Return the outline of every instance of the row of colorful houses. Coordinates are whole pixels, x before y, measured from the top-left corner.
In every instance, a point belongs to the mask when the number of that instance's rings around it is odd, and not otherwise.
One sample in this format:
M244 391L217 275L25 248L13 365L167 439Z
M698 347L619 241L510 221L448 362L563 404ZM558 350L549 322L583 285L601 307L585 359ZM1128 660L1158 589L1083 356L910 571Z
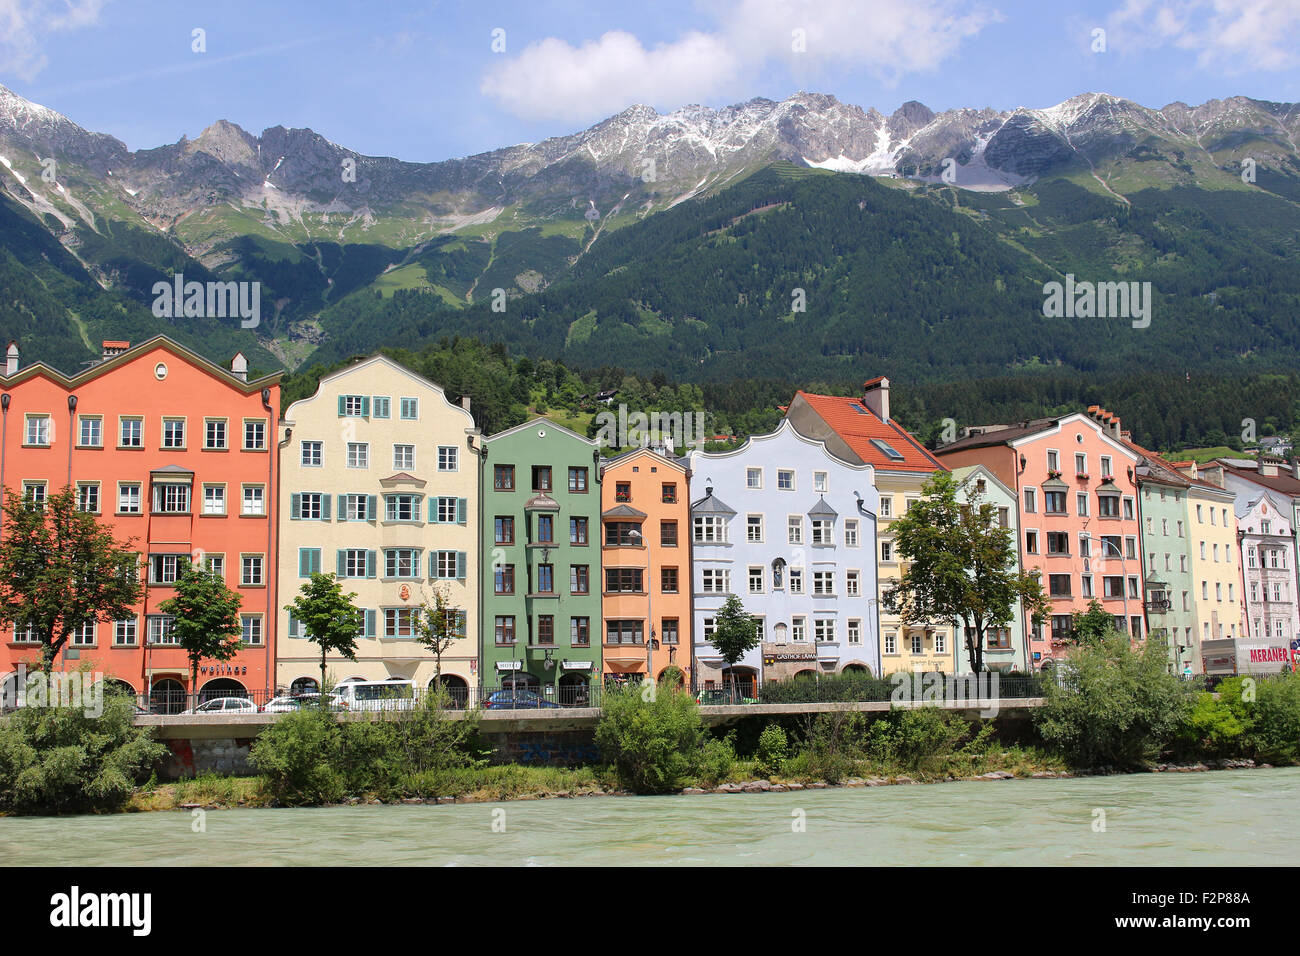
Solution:
M1073 614L1097 599L1131 635L1167 643L1171 669L1189 673L1276 669L1298 632L1295 522L1300 516L1300 480L1279 461L1170 462L1134 444L1115 416L1097 407L1056 419L966 428L958 440L929 452L891 417L888 378L868 380L857 397L796 393L778 429L724 453L647 447L620 454L543 418L488 436L477 429L468 401L450 402L441 387L382 355L359 360L321 380L315 394L281 409L279 375L249 381L242 355L224 369L160 336L140 345L105 343L102 360L72 377L38 363L22 369L13 343L0 386L0 483L34 501L67 485L140 553L147 572L143 601L131 620L86 622L67 645L59 667L91 666L143 694L300 691L314 687L319 653L284 607L315 571L336 574L364 612L356 660L330 660L335 679L432 681L436 667L453 688L521 686L562 702L581 703L599 681L637 681L675 667L697 688L736 677L744 686L804 674L968 669L965 635L957 623L907 624L882 606L882 595L906 570L890 530L936 471L952 470L963 498L988 502L1012 533L1020 566L1040 574L1053 604L1050 623L1036 629L1019 608L1009 624L986 635L985 661L1001 671L1039 670L1061 657ZM196 689L161 604L188 561L208 567L241 595L244 646L230 663L203 663ZM709 640L717 612L732 593L755 618L762 642L730 670ZM436 588L457 608L461 637L437 660L415 640L414 615ZM34 656L34 634L11 626L0 656L0 671Z

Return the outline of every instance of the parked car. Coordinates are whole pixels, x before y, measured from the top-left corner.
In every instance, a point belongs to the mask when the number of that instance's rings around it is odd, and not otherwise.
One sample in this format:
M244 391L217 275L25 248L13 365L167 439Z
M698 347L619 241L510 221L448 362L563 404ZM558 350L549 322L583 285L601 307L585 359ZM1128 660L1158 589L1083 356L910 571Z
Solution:
M196 708L192 708L181 711L182 715L200 714L209 715L215 714L250 713L257 713L258 708L252 701L244 698L230 697L221 697L207 701Z
M284 713L297 710L301 705L297 697L291 696L278 696L273 698L260 708L263 713Z
M320 706L320 695L316 693L306 693L293 696L299 708L314 707ZM339 695L331 694L328 698L328 708L333 711L342 711L350 709L348 702Z
M559 704L545 699L534 692L526 690L503 690L491 694L486 700L483 705L485 709L524 709L559 708Z
M320 695L315 693L302 694L278 696L267 702L260 710L264 713L285 713L320 705ZM329 709L336 711L346 710L348 705L338 695L329 695Z

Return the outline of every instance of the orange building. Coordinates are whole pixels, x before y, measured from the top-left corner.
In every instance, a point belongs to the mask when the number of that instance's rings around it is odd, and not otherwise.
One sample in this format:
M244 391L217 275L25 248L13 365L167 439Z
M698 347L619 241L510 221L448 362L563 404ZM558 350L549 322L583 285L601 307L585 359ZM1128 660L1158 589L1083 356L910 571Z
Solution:
M649 449L638 449L605 462L601 484L602 562L603 671L607 675L626 675L633 680L642 680L648 667L657 680L670 664L680 668L689 687L691 676L691 600L689 470L677 461Z
M242 598L243 647L229 663L202 662L197 687L203 697L271 691L275 650L275 577L276 431L280 397L279 374L247 382L247 361L238 354L227 371L161 335L133 348L123 342L105 342L102 360L72 377L39 363L19 369L19 347L10 343L4 377L0 377L0 484L33 500L74 486L81 509L95 513L124 541L132 538L141 556L144 596L134 616L126 620L89 622L71 637L55 664L62 671L85 666L150 697L156 709L175 711L187 706L189 667L158 604L175 594L171 585L189 560L216 569ZM0 673L14 670L17 663L39 660L40 645L10 624L0 647Z

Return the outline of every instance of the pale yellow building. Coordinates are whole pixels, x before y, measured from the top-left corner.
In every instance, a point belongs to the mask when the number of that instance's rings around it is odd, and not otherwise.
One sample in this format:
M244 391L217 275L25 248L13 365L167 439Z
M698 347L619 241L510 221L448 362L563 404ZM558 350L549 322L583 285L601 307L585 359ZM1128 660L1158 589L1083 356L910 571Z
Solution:
M1191 671L1198 674L1203 671L1200 644L1205 641L1246 636L1242 628L1242 578L1235 509L1235 493L1193 479L1187 497L1193 594L1197 633L1191 645L1195 648Z
M292 692L313 690L319 671L319 651L285 609L313 571L336 574L346 592L356 592L355 604L366 612L355 662L336 655L327 659L329 680L406 678L425 688L435 675L435 657L413 638L413 610L440 588L463 614L461 638L442 654L441 673L453 692L477 685L478 583L479 556L478 457L470 444L478 432L468 408L450 403L439 386L384 356L374 356L322 378L313 397L290 404L283 418L280 450L279 591L280 637L277 661L277 687Z

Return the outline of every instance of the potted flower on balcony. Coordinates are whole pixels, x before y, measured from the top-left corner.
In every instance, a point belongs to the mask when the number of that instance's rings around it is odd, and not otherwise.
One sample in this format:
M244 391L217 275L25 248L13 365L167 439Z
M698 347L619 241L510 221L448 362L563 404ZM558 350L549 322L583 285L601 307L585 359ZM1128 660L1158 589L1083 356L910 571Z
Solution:
M1087 481L1090 477L1088 473L1084 472L1078 472L1076 475L1076 479L1082 481Z
M1048 470L1048 479L1051 480L1060 479L1062 473L1058 470Z

